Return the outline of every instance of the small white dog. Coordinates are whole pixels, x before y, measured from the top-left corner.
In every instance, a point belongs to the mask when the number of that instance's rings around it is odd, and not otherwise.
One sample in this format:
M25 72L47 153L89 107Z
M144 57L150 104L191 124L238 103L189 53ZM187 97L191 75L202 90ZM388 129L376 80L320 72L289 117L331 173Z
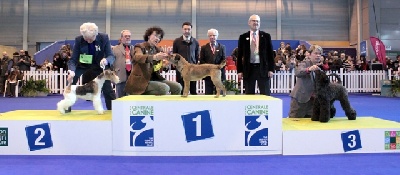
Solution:
M93 105L98 114L102 114L105 112L104 111L101 100L101 92L103 85L106 80L110 80L114 83L118 83L119 82L119 78L114 71L108 70L106 70L98 76L93 80L83 85L71 85L73 80L69 80L68 84L69 84L64 91L63 96L64 94L64 99L57 103L57 110L61 112L60 113L64 114L66 110L76 102L77 98L88 100L92 100L93 101Z

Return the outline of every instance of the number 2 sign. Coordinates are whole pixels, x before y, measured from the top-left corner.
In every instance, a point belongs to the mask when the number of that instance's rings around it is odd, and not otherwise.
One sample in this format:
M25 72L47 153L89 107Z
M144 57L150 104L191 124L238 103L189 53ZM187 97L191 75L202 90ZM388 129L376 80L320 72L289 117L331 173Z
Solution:
M27 138L30 151L34 151L47 148L53 147L53 144L51 136L50 128L48 123L38 124L40 125L27 126L25 129Z

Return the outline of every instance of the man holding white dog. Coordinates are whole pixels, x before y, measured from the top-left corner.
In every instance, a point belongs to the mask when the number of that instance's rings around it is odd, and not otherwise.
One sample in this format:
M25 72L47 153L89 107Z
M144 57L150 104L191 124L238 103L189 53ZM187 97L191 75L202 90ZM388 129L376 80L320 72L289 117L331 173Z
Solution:
M83 23L80 27L80 31L81 35L75 38L75 43L73 47L73 53L70 60L68 62L68 74L69 72L68 80L73 79L72 84L75 85L81 75L90 70L94 73L91 75L90 79L94 79L103 72L103 68L108 67L114 63L115 58L112 52L110 43L108 35L103 33L98 33L98 26L94 23L87 22L89 23ZM111 101L116 99L114 91L112 89L111 82L107 79L102 88L103 93L107 109L112 110ZM70 109L64 112L69 112L72 110Z

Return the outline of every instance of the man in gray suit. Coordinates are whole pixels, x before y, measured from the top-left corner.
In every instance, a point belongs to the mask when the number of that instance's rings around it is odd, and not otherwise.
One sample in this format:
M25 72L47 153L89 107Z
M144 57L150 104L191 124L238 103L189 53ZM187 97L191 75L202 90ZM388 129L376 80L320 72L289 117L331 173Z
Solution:
M289 115L289 118L310 118L312 114L312 108L314 101L314 84L313 79L311 75L312 71L319 70L318 64L319 66L321 59L321 55L323 51L321 47L317 45L312 45L309 50L310 56L299 63L295 71L296 83L291 93L290 92L291 99Z
M117 75L120 79L120 81L116 86L116 97L119 98L125 96L126 96L126 92L124 90L126 84L127 78L130 74L131 73L132 65L131 60L133 52L131 44L131 32L128 30L122 30L121 33L120 43L117 46L113 47L113 54L115 55L114 70L116 71Z

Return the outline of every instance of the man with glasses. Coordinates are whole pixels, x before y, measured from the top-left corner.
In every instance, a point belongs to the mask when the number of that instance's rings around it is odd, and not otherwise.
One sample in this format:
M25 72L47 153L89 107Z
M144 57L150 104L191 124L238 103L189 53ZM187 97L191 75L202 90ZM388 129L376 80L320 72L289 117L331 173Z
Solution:
M260 17L257 15L253 15L249 17L248 24L250 29L251 30L239 36L238 47L237 70L239 79L243 78L245 89L245 94L255 94L256 81L257 83L261 94L266 95L270 95L270 78L272 78L274 69L274 60L272 43L270 34L259 30L260 26Z
M120 39L120 43L114 47L113 48L113 53L115 56L114 68L116 72L118 77L120 78L120 82L116 85L116 93L117 99L121 97L126 96L126 92L124 90L128 76L130 75L132 68L132 63L131 61L133 53L134 53L133 48L131 45L131 32L128 30L122 30L121 33Z

